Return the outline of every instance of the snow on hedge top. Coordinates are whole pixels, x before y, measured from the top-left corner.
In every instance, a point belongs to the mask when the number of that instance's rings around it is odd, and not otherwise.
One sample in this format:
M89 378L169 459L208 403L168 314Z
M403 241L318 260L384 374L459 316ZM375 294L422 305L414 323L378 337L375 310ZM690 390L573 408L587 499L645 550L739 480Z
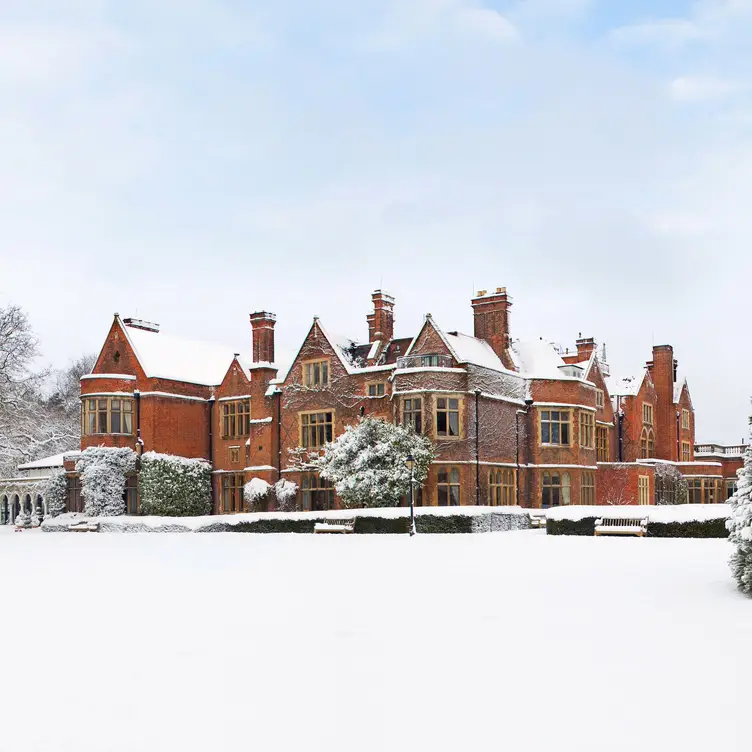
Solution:
M660 505L589 506L577 505L549 509L545 511L547 519L577 521L588 518L611 518L646 519L650 522L659 523L703 521L728 518L732 509L726 504L684 504L680 505Z
M167 379L208 386L215 386L221 383L234 357L235 350L229 346L180 339L160 333L123 326L124 330L147 377Z

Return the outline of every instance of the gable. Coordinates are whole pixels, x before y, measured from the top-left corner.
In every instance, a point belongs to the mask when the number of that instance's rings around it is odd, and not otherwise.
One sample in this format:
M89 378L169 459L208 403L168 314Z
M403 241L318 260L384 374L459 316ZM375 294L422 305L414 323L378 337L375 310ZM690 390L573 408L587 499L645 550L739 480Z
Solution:
M92 371L93 374L127 374L141 378L145 377L145 373L133 348L118 318L115 317Z
M321 325L318 319L315 319L286 374L282 383L287 384L301 381L301 364L306 361L327 357L330 361L330 376L342 375L348 373L349 369L343 355L339 352L339 348L331 342L329 337Z
M237 358L234 358L218 389L219 393L232 392L237 392L238 388L247 387L251 383L247 376L245 371L239 362Z
M433 322L430 316L426 318L423 326L406 353L407 356L429 354L436 354L449 356L454 358L454 354L451 350L440 332Z

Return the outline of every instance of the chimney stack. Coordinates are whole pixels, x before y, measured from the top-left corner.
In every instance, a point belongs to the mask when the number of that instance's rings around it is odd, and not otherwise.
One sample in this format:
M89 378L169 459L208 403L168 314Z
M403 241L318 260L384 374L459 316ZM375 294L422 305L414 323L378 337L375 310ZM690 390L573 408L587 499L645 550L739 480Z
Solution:
M369 344L379 340L383 345L387 343L393 338L394 330L394 298L379 289L372 293L372 298L374 311L367 316L367 320L369 329Z
M253 350L253 363L273 363L275 357L274 334L274 329L276 322L276 316L272 313L263 311L250 314L250 320L252 328Z
M594 338L582 338L581 336L576 341L576 346L579 360L581 362L589 360L596 347L596 343Z
M677 362L674 358L672 345L659 345L652 348L653 359L646 364L656 391L657 402L655 418L656 450L656 457L674 462L680 460L679 451L676 444L677 438L677 430L674 403L674 386L676 375Z
M487 342L502 361L505 367L513 370L514 366L509 353L510 338L509 311L513 301L508 295L505 287L496 288L494 293L489 294L484 290L479 291L476 297L471 300L474 316L474 336Z

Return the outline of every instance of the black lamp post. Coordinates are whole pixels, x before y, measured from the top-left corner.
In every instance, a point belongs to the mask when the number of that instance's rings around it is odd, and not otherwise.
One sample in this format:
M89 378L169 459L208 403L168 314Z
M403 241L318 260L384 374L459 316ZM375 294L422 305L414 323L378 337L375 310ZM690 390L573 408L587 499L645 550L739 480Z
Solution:
M410 453L406 458L405 462L410 472L410 520L409 535L412 536L416 533L415 525L414 506L414 469L415 461L413 456Z

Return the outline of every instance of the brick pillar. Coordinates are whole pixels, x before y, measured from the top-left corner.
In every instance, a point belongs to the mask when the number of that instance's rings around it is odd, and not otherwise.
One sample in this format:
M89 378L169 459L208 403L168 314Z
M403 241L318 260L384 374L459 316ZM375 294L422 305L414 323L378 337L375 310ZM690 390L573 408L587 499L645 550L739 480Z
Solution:
M253 335L253 362L258 363L262 362L273 363L275 358L274 337L274 329L276 322L276 318L275 314L263 311L250 314L250 319Z

